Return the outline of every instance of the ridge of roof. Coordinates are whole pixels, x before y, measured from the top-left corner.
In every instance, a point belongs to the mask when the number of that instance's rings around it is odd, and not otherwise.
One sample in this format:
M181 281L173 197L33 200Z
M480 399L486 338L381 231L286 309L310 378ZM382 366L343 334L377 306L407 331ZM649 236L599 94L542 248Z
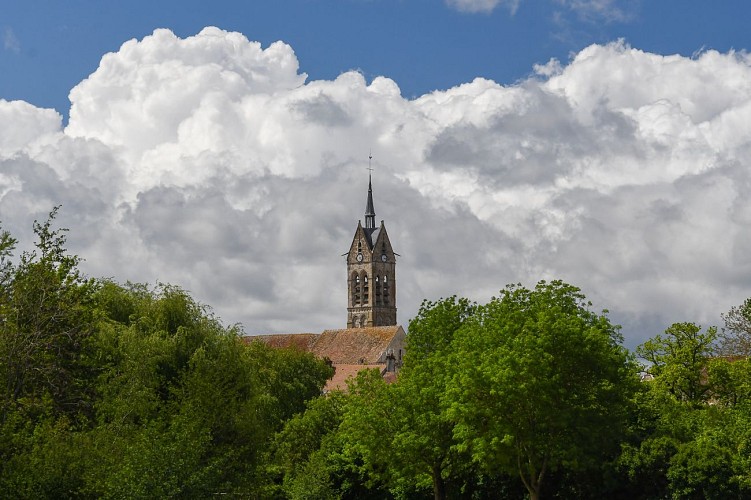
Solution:
M283 334L268 334L242 337L246 343L250 343L254 341L259 341L263 342L271 347L278 348L295 348L310 352L317 340L320 334L310 333L305 333Z

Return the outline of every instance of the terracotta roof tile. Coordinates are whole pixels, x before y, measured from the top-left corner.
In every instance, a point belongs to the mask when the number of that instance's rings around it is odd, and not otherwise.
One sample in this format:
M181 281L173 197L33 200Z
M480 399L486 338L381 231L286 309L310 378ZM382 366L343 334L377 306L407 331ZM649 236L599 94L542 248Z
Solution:
M357 328L334 330L325 330L320 336L313 347L312 352L320 357L326 357L336 364L368 364L383 363L387 348L395 337L399 334L403 335L403 329L399 326L387 326L383 327Z
M261 341L274 348L296 348L308 352L312 352L312 348L318 339L319 334L307 333L299 334L277 334L265 335L247 336L243 338L248 343L255 341Z
M349 364L335 364L335 373L331 379L329 379L324 388L324 392L329 392L333 390L347 390L347 380L356 377L358 372L370 369L377 369L381 372L385 365L350 364Z
M347 390L346 381L362 370L377 368L389 383L395 381L396 373L385 373L385 357L390 346L395 345L402 346L405 333L401 326L395 326L326 330L320 334L307 333L295 334L280 334L249 336L243 338L243 342L261 341L274 348L294 348L309 352L321 358L329 358L335 367L335 375L327 382L324 391Z

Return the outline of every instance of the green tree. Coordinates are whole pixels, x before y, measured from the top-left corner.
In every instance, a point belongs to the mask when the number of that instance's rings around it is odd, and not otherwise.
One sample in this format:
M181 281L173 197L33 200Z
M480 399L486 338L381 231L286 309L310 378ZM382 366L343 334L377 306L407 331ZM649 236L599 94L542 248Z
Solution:
M397 420L397 430L392 439L392 465L398 469L407 484L423 484L429 478L435 500L447 498L447 483L458 476L466 457L462 457L457 453L453 433L455 422L448 414L444 399L450 371L449 366L452 342L456 333L475 312L477 306L466 299L453 296L436 302L424 301L416 317L410 321L407 342L407 358L398 382L393 389L391 397L400 403L392 418Z
M2 379L2 404L5 412L10 406L21 402L30 408L38 407L47 397L56 412L90 417L92 399L91 388L87 383L90 379L83 373L87 368L84 347L95 326L92 299L97 287L96 281L85 278L77 268L81 258L67 253L65 246L67 229L53 229L52 224L59 208L54 208L45 223L34 222L34 231L37 235L36 250L22 253L19 265L11 269L7 263L3 264L4 291L0 329L0 352ZM13 240L4 234L0 239L3 247L0 251L0 258L5 259Z
M749 495L748 473L748 422L744 414L750 393L751 373L747 359L731 362L725 358L714 358L714 343L717 337L716 329L710 327L704 332L694 323L677 323L670 326L663 335L658 335L638 347L637 352L651 364L648 370L653 376L638 399L639 411L635 428L637 440L626 443L620 461L639 493L640 498L670 497L675 498L741 498Z
M711 390L706 380L706 371L709 359L714 353L713 343L717 337L717 329L711 326L702 334L701 327L693 323L675 323L666 329L663 335L658 335L638 347L636 352L650 364L647 371L655 377L655 381L663 386L678 400L696 404L704 403L711 395Z
M707 369L707 384L711 389L712 392L711 397L714 402L727 406L734 406L741 403L751 401L751 359L739 359L731 361L726 358L714 358L709 361Z
M595 470L616 457L628 414L629 400L638 386L636 365L622 345L618 329L605 316L592 313L579 289L559 281L547 282L542 281L532 290L516 285L507 287L500 296L479 309L458 332L454 344L454 375L450 383L451 414L457 421L454 433L460 449L468 451L475 462L493 470L502 470L518 474L532 499L539 499L547 473L558 470Z
M238 327L225 327L210 311L178 287L161 284L154 288L139 284L120 285L110 280L97 281L85 278L78 269L80 259L65 250L66 229L54 229L55 208L46 223L33 223L38 240L34 251L23 253L17 266L9 263L15 240L6 232L0 230L0 498L142 498L165 497L202 498L221 493L250 497L266 496L264 458L274 435L290 417L304 410L308 401L318 397L333 368L308 353L275 350L260 344L245 345Z
M342 481L337 481L337 475L341 474L334 459L336 451L332 444L332 438L337 432L343 417L347 397L342 391L334 391L326 396L310 400L305 411L297 414L285 423L284 428L275 436L270 466L275 469L272 473L281 477L282 481L280 494L292 499L311 499L338 498Z
M318 396L332 369L327 364L306 353L275 350L259 343L243 344L238 329L223 327L209 312L176 286L161 285L153 292L140 285L122 287L107 282L100 290L97 302L109 319L101 324L96 346L97 357L103 361L99 381L97 442L106 443L99 476L103 479L91 487L96 495L136 498L157 496L204 497L219 493L259 495L263 488L262 460L275 432L311 398Z
M0 291L4 295L8 292L7 287L12 276L13 266L11 260L17 241L8 231L1 229L2 225L0 223ZM5 304L4 300L1 304Z
M341 431L351 445L347 448L362 461L364 473L375 483L389 485L393 494L431 490L435 499L445 499L447 495L447 481L458 475L462 462L454 446L453 431L454 423L447 414L443 400L448 380L448 360L452 341L456 332L473 313L475 306L465 299L449 298L434 302L424 301L417 316L410 321L405 362L396 383L387 386L377 373L370 377L360 376L352 388L352 395L345 412Z

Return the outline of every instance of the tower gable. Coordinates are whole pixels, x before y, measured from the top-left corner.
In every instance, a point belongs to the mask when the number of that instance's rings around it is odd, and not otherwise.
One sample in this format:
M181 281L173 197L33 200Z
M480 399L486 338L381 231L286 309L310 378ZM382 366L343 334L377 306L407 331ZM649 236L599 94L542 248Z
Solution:
M373 251L373 247L370 236L365 228L364 229L360 221L358 221L358 225L349 251L347 255L347 261L348 265L371 261L372 259ZM361 260L358 256L358 253L362 255Z
M376 259L380 259L383 263L383 256L386 256L386 262L395 262L396 255L393 250L392 246L385 227L384 221L381 221L381 223L374 241L372 247L372 253Z

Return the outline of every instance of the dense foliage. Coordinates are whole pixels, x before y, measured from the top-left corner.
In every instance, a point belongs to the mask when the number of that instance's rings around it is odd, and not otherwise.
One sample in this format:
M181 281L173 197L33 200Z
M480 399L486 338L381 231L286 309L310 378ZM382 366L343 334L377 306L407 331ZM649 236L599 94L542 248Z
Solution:
M409 325L407 355L396 382L388 385L377 370L360 372L345 392L321 393L333 370L325 361L295 350L274 350L261 343L245 343L238 327L227 327L181 289L168 285L150 286L87 278L78 270L79 258L65 251L66 230L54 227L55 209L47 221L34 224L37 246L14 260L15 238L0 229L0 498L203 498L219 495L261 499L504 498L751 498L751 366L747 349L751 300L729 311L723 331L678 322L629 353L606 313L595 313L579 289L559 281L541 282L531 289L513 284L485 305L454 297L425 303Z
M5 232L0 239L3 277L0 299L0 377L0 496L10 498L58 498L79 497L140 498L173 497L203 498L225 492L247 497L263 497L269 446L286 421L303 410L307 401L320 395L324 383L333 373L332 368L311 355L293 351L274 351L259 343L244 345L237 327L226 328L184 291L172 286L119 285L111 281L85 279L77 269L78 259L65 251L65 230L52 229L54 211L49 221L34 226L38 239L35 251L24 253L16 267L9 262L15 241Z

